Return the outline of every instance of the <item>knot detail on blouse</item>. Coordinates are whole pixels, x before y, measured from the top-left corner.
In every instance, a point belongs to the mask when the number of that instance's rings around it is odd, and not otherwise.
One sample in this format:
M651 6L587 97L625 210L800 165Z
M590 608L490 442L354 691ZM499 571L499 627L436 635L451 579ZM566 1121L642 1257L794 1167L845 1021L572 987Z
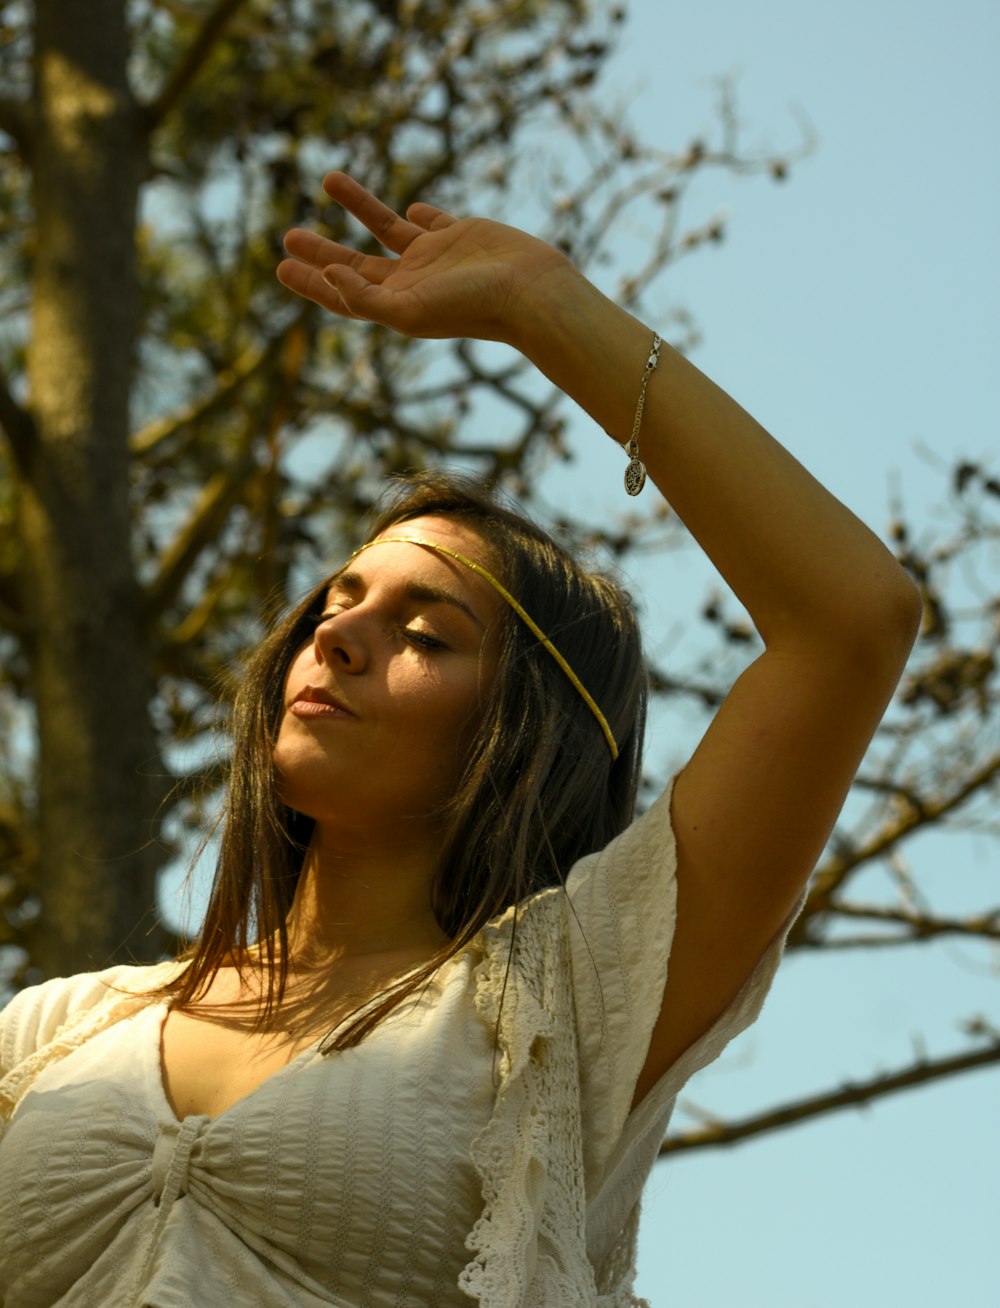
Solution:
M203 1116L186 1117L183 1122L162 1126L153 1148L151 1167L151 1180L154 1204L159 1210L156 1220L149 1232L145 1256L142 1261L132 1290L138 1302L160 1243L172 1206L188 1187L188 1175L192 1149L211 1119Z
M756 1017L773 975L795 908L730 1007L674 1064L634 1110L633 1091L665 993L676 899L669 787L650 809L606 848L577 862L562 888L542 892L495 919L416 996L355 1047L330 1056L308 1049L221 1115L177 1119L163 1086L159 1044L167 1006L152 989L185 965L126 966L44 983L20 993L0 1016L0 1303L9 1308L69 1308L259 1304L275 1308L458 1308L476 1299L480 1308L641 1308L633 1289L639 1200L680 1087Z
M167 1208L181 1195L187 1192L188 1174L192 1150L210 1118L196 1116L186 1118L176 1125L169 1125L162 1127L153 1149L151 1180L155 1205Z

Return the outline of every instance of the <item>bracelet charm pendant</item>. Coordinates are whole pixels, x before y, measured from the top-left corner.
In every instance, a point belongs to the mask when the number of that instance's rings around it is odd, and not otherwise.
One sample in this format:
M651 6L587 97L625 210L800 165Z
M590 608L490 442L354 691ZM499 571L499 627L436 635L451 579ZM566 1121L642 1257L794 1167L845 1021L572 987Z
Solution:
M647 475L645 466L638 456L638 449L637 442L633 440L628 443L627 450L630 460L626 468L624 476L624 486L627 493L631 496L637 496L644 487Z

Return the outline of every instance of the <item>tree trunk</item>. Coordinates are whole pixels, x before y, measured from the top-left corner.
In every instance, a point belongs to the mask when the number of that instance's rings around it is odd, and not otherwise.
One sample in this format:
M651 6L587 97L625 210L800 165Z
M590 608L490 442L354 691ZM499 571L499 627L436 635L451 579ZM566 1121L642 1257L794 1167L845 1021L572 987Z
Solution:
M142 596L132 564L128 487L129 397L139 308L135 252L136 198L146 150L140 112L128 88L125 0L36 0L36 51L32 152L38 248L34 270L33 329L28 361L29 405L37 431L22 471L20 502L23 559L20 581L31 630L29 649L38 711L41 886L42 912L30 942L32 958L47 976L102 966L112 961L155 956L162 939L149 914L160 855L154 836L155 809L162 790L162 772L149 714L151 692L144 646Z

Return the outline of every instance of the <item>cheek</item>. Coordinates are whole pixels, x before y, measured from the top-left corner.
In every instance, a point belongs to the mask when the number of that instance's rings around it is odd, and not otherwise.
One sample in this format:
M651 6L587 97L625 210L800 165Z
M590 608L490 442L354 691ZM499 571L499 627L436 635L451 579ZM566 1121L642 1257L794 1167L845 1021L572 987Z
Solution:
M412 758L420 757L422 765L437 771L453 772L464 760L481 720L482 710L478 676L474 669L459 676L430 674L388 683L387 700L398 707L394 717L394 744Z
M294 803L285 792L299 784L303 778L318 770L327 771L329 767L329 758L319 747L318 742L302 731L296 720L286 715L282 722L272 753L272 761L277 781L284 801Z
M471 677L462 686L453 688L453 692L439 706L434 734L439 743L442 758L451 769L464 765L482 721L487 693L476 677Z
M294 685L299 686L308 679L307 671L316 667L313 641L310 639L305 641L292 657L284 677L283 686L283 693L286 700L288 696L289 688Z

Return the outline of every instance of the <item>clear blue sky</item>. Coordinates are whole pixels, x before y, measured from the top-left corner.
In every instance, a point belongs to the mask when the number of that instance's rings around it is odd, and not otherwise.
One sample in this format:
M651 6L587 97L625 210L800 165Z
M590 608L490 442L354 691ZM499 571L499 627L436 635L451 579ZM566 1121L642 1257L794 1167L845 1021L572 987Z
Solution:
M943 482L914 449L919 442L949 460L1000 454L1000 259L1000 154L995 146L1000 107L1000 6L992 0L756 0L633 0L622 45L603 87L610 99L622 97L642 138L675 150L713 127L714 78L735 72L748 141L780 145L794 138L793 104L802 107L817 130L818 150L783 186L720 175L695 196L706 218L723 207L730 213L726 243L677 267L663 286L661 305L685 304L695 312L705 341L692 356L878 532L886 531L890 485L898 485L917 517L942 498ZM1000 1224L1000 1072L994 1069L896 1096L866 1111L836 1115L730 1150L684 1156L658 1166L648 1189L640 1245L639 1290L658 1308L860 1308L939 1308L944 1302L979 1308L1000 1304L994 1249ZM938 1055L961 1045L957 1019L978 1012L1000 1021L1000 984L986 952L946 944L875 957L790 958L759 1023L682 1096L705 1109L734 1116L906 1064L917 1040ZM927 841L913 853L916 872L931 875L945 859L951 877L999 880L996 850L953 841ZM574 430L584 478L618 480L620 461L581 420ZM638 579L651 618L669 629L679 593L672 579L668 601L650 570ZM606 499L573 478L598 513Z
M691 220L729 211L727 241L677 267L662 286L658 304L691 308L704 335L693 361L727 389L880 534L885 534L890 486L898 486L918 519L942 497L943 481L915 451L918 442L949 461L998 453L1000 309L1000 161L995 142L1000 106L1000 7L995 0L686 0L633 0L620 49L602 86L609 102L622 101L642 138L672 151L714 128L714 78L735 72L748 142L781 146L796 138L793 104L809 115L819 148L783 185L718 175L695 190ZM994 1252L1000 1221L1000 1071L990 1070L886 1099L867 1112L837 1115L727 1151L698 1153L658 1166L649 1187L640 1242L639 1290L658 1308L942 1308L995 1308L1000 1301ZM733 1117L906 1064L918 1039L937 1055L961 1045L956 1021L979 1011L1000 1021L1000 985L985 952L946 944L877 957L790 958L761 1019L720 1061L693 1080L682 1099ZM581 415L571 426L578 464L547 479L552 499L572 496L579 514L621 510L621 454ZM676 649L671 633L693 613L708 574L696 561L671 558L666 587L662 562L635 573L653 643ZM917 874L996 882L997 849L928 839L913 855ZM672 726L653 732L652 751L667 766L692 747ZM164 884L164 905L176 917L175 879Z

